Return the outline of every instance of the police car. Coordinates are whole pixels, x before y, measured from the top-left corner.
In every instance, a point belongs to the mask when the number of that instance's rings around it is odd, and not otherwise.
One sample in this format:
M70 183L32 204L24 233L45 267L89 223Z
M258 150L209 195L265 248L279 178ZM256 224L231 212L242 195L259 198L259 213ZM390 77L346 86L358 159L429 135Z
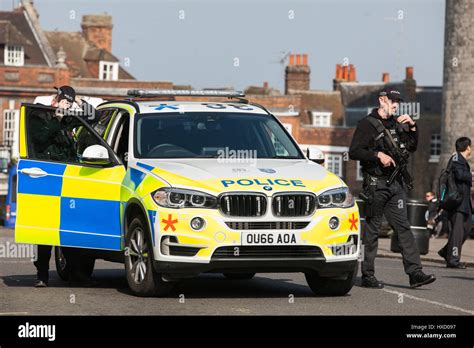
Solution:
M169 293L176 281L206 272L223 273L228 279L250 279L258 272L303 272L311 289L317 294L344 295L352 288L358 268L360 220L357 205L344 182L304 153L276 117L260 105L249 103L241 92L203 91L131 90L128 99L105 102L99 105L100 119L92 125L81 119L83 125L72 132L77 159L67 162L44 158L40 146L31 134L30 119L40 112L55 112L53 108L31 104L22 104L20 116L20 150L17 209L16 242L85 248L95 257L111 261L124 262L128 284L136 296L163 296ZM184 102L175 100L177 96L196 97L203 101Z

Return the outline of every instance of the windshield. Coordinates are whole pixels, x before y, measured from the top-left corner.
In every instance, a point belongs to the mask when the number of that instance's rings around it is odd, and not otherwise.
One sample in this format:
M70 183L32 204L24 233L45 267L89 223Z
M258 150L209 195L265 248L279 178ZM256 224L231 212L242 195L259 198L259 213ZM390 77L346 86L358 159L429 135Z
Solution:
M275 158L298 159L304 158L300 150L283 128L272 116L264 115L237 113L216 113L192 112L190 113L172 113L140 114L136 115L135 134L135 157L140 158L208 158L249 156L255 158Z

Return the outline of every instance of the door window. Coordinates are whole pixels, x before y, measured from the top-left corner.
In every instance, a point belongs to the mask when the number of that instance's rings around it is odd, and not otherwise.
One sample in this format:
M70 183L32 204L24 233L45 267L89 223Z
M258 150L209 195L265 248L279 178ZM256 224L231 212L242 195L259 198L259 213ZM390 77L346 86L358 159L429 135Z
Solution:
M87 147L93 145L104 145L104 143L99 137L97 133L90 130L84 126L84 121L80 120L79 117L66 115L64 116L60 115L55 108L43 107L26 108L28 156L29 159L68 163L82 163L82 154Z

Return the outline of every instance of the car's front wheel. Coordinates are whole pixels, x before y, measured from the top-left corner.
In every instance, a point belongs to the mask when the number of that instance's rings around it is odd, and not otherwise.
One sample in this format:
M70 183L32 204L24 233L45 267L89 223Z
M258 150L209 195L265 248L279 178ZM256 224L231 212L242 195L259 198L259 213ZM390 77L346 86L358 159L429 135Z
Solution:
M141 218L134 218L129 226L127 235L125 241L125 267L127 280L128 284L134 295L143 297L154 296L166 296L173 289L173 283L166 282L162 279L161 275L155 272L153 266L153 254L148 230Z
M321 277L316 271L304 273L308 284L311 289L316 295L331 296L343 296L347 294L352 288L355 282L358 270L358 261L356 265L352 271L344 275L340 278Z
M69 281L69 275L70 271L68 266L67 268L67 260L65 256L61 247L55 245L54 252L56 269L57 273L61 280L65 281ZM81 257L80 261L81 265L80 271L85 277L89 277L92 275L95 265L95 259L90 258L86 257Z

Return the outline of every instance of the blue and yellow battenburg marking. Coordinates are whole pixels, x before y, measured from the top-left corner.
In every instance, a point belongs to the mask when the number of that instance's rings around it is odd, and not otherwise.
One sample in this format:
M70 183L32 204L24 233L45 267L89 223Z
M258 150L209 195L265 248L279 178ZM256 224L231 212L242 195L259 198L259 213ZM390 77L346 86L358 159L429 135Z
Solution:
M18 171L18 199L22 204L18 204L18 215L16 225L15 238L16 242L116 250L121 250L120 202L121 198L121 184L124 174L124 168L120 166L109 168L96 168L58 163L32 161L23 159L19 162ZM27 168L38 168L45 171L47 175L34 178L21 172Z

